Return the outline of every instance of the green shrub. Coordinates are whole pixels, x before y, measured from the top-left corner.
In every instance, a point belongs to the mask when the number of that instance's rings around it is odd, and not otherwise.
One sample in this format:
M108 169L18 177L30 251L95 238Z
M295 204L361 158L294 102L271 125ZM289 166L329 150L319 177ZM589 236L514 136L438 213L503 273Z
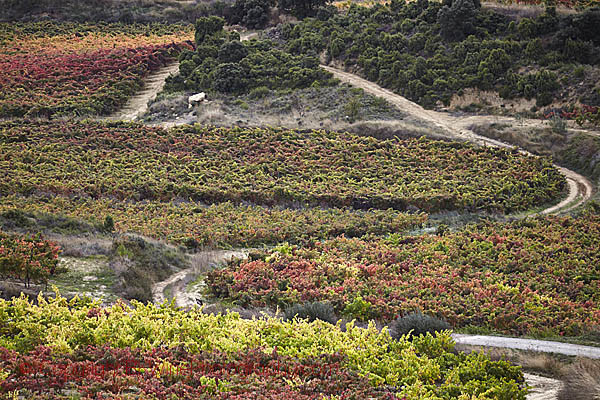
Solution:
M278 0L278 7L282 10L286 11L299 18L303 18L309 16L315 15L319 8L326 5L331 0Z
M349 122L352 123L359 119L360 111L362 107L361 101L361 97L355 96L345 105L344 110Z
M103 225L103 231L107 233L111 233L114 232L115 228L115 226L113 218L111 215L107 215L105 218Z
M197 45L202 44L206 38L212 36L217 33L222 32L225 21L224 19L216 16L209 17L202 17L197 20L195 26L196 31L195 34L195 41Z
M451 7L444 6L437 15L437 20L440 25L442 35L449 39L460 39L474 32L474 24L477 11L477 7L473 0L453 0Z
M274 0L237 0L231 8L231 15L228 21L231 24L240 24L252 29L259 29L265 27L269 19L270 8L274 5Z
M218 54L218 60L222 63L237 63L239 62L248 55L248 50L241 41L228 41L223 44L219 49Z
M390 330L391 334L394 339L398 339L402 336L410 333L413 336L424 335L428 333L434 334L435 332L439 332L450 329L449 324L444 320L431 316L422 314L421 312L413 312L397 319L391 323Z
M566 133L567 129L567 125L565 121L559 116L555 114L550 120L550 125L553 132L562 134Z
M276 43L268 40L256 40L240 43L239 33L226 33L223 29L222 18L200 18L196 24L197 30L196 34L197 48L196 52L185 52L180 59L180 74L175 77L169 77L166 82L165 92L170 93L181 91L215 91L231 94L242 94L259 87L265 87L271 90L286 88L291 90L306 88L313 86L320 87L338 85L337 81L332 80L332 74L321 69L316 54L294 54L290 51L279 48Z
M239 65L232 63L225 63L217 66L211 75L214 89L224 93L239 93L243 91L247 88L247 83L243 69Z
M249 97L252 99L258 99L263 98L269 95L271 92L269 88L265 86L261 86L253 89L249 92Z
M314 302L309 302L302 304L295 304L285 310L285 320L291 320L295 318L301 319L305 319L311 322L317 320L328 322L332 324L336 323L338 319L332 305L327 302L322 302L316 301Z

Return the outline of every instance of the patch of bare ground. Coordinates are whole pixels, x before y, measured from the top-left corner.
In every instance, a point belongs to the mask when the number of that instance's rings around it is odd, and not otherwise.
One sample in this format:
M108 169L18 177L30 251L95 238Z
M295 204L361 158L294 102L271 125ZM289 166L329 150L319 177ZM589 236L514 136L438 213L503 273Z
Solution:
M474 88L467 88L458 93L454 94L449 105L449 110L480 109L492 108L497 109L503 108L506 112L529 112L535 106L536 102L535 98L528 100L523 98L511 99L505 99L501 98L497 91L484 91Z
M482 2L482 8L492 10L496 12L510 17L518 21L524 18L534 18L544 13L546 6L545 4L517 4L515 3L509 4L497 2ZM557 13L565 15L574 14L578 12L576 10L559 5L556 8Z
M169 127L181 124L197 123L218 126L236 126L261 127L267 126L284 127L291 129L308 129L345 130L368 136L372 131L374 136L381 135L391 137L391 131L401 136L419 137L430 133L443 139L443 133L434 125L411 115L407 115L386 101L367 94L360 90L343 85L339 87L309 88L287 92L267 91L258 98L251 94L242 96L209 95L208 100L189 110L187 102L187 95L166 96L150 105L149 111L143 118L143 122Z
M558 400L557 396L563 385L561 381L556 379L526 373L524 375L526 383L529 387L529 391L527 395L527 400Z
M563 372L563 379L564 383L558 394L558 400L600 400L600 362L585 359L581 359L574 363Z
M235 259L244 259L248 257L248 249L238 249L236 250L215 250L199 252L189 256L191 261L192 267L181 271L170 276L167 279L157 283L152 286L152 296L154 303L161 304L166 300L170 300L174 299L176 307L190 307L202 305L204 301L202 295L203 280L198 278L220 264L230 262ZM192 287L188 291L188 285Z

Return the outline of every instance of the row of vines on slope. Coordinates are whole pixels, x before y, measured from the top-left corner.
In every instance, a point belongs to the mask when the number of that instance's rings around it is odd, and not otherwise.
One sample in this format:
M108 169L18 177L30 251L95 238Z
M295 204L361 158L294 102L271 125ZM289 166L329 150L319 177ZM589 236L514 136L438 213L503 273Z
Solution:
M548 159L522 155L518 151L495 148L477 148L471 145L427 140L380 140L344 133L274 129L219 128L185 126L170 130L122 123L66 122L13 121L0 124L0 171L6 178L0 184L0 192L3 196L45 194L85 198L167 202L177 200L211 203L246 202L265 205L349 207L356 209L418 209L428 212L459 209L507 212L526 209L534 205L551 201L561 196L566 181Z
M366 234L382 235L391 232L400 232L412 228L418 228L428 220L425 213L405 213L394 210L354 210L346 208L285 208L238 204L229 202L207 205L191 202L166 202L152 201L134 202L105 199L76 199L63 196L4 196L0 202L0 216L6 220L5 224L22 229L37 229L36 220L45 216L58 215L89 223L93 226L100 226L108 215L112 218L117 232L136 232L145 236L185 246L191 249L205 248L255 247L267 244L275 244L286 241L300 244L316 239L325 239L342 235L349 237L360 237Z
M600 217L591 213L580 218L556 217L529 219L508 224L486 223L443 235L406 236L394 234L384 238L338 238L305 246L255 255L251 260L233 264L209 274L208 283L213 295L241 304L284 306L311 301L329 301L340 314L353 318L390 321L397 317L417 310L444 318L455 327L480 327L504 334L555 336L561 335L572 336L583 335L599 328L600 314L600 262L598 250L600 246Z
M196 310L185 312L170 306L145 305L135 302L131 307L120 303L103 309L85 299L67 300L59 296L47 302L40 298L37 306L22 298L0 302L0 318L3 334L0 338L1 391L16 391L33 396L66 395L64 389L74 388L67 393L96 398L100 396L130 398L152 396L159 399L169 399L179 394L187 399L196 394L202 398L239 399L365 399L439 399L450 398L483 400L504 398L525 399L521 369L503 361L492 361L482 354L465 355L453 351L453 343L448 332L415 338L410 342L405 336L393 341L386 329L379 332L374 324L365 329L348 324L345 329L319 321L311 323L300 321L283 322L276 318L244 320L234 313L223 315L208 315Z
M44 117L105 114L115 110L141 87L143 77L177 57L181 50L192 47L189 41L192 35L189 27L176 25L160 25L146 26L114 24L65 24L47 23L13 24L0 23L0 117L40 116Z

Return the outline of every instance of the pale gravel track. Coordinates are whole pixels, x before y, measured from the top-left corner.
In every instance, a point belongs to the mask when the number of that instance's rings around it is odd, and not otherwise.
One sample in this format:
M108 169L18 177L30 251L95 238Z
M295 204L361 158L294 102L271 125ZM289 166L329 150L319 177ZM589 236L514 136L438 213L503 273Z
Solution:
M498 122L499 118L495 116L457 117L444 113L425 109L419 105L374 83L348 72L328 66L320 66L340 80L360 88L373 95L384 98L402 111L427 121L448 133L450 137L484 146L503 147L514 147L500 141L478 135L469 128L475 121L484 122ZM587 178L563 167L555 165L566 178L569 191L567 197L557 204L540 211L539 214L564 213L574 209L590 199L594 188ZM543 126L544 121L537 121L538 126ZM527 123L532 124L534 120L527 120ZM530 153L521 150L525 155Z
M530 390L527 396L527 400L556 400L559 392L562 386L562 382L559 380L536 375L525 373L524 377L528 386L530 386Z
M566 343L542 340L493 336L478 335L458 334L453 334L452 336L457 344L462 344L472 346L477 346L503 348L544 353L551 353L569 356L577 356L595 359L600 359L600 347L595 347Z
M164 88L166 78L170 75L177 73L179 68L179 63L175 61L166 66L163 67L147 76L144 80L143 90L131 97L127 102L123 108L106 118L109 120L117 120L134 121L147 111L149 102L154 99L159 92Z

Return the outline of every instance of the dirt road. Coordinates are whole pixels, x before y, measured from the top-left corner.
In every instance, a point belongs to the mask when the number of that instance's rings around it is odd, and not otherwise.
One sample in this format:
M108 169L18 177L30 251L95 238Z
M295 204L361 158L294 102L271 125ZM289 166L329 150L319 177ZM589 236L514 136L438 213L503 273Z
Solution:
M179 68L179 63L176 61L168 65L159 69L145 78L143 90L138 93L129 99L125 106L117 112L108 117L109 120L117 120L134 121L148 109L148 103L155 98L158 93L164 88L166 78L170 75L177 73Z
M505 143L478 135L468 128L477 122L499 122L499 117L495 116L457 117L444 113L425 109L419 105L403 97L358 76L329 66L322 65L322 68L330 72L337 78L356 87L359 87L371 94L383 98L403 111L426 121L444 130L450 138L469 142L484 146L505 147L514 147ZM590 199L593 190L590 182L583 176L563 167L556 166L563 174L567 180L569 192L567 197L558 204L540 211L539 214L550 214L567 212L579 206ZM543 125L545 121L528 120L525 123ZM516 119L504 118L504 123L516 122Z
M530 386L530 390L527 396L527 400L557 400L558 393L562 386L562 382L558 380L554 379L526 373L524 375L527 385Z
M581 356L594 359L600 359L600 347L594 347L551 341L530 339L493 336L458 334L452 334L453 337L457 344L463 344L475 346L506 348L528 351L559 354L569 356Z
M152 297L155 304L161 304L166 299L175 298L175 304L179 307L188 307L198 305L202 300L199 287L193 288L195 290L187 290L190 283L195 281L199 275L208 271L214 266L220 264L231 261L233 259L245 259L248 255L248 250L244 249L239 249L235 250L221 250L207 251L196 253L190 256L193 267L181 271L172 275L167 279L161 282L154 284L152 288ZM202 286L203 282L198 282L195 286Z

